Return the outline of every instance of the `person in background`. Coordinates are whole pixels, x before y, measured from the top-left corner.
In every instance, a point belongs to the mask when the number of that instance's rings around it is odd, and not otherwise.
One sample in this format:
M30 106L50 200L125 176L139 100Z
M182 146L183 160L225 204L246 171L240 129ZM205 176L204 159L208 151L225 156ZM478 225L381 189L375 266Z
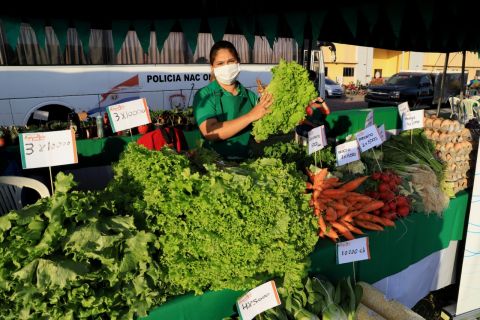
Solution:
M212 46L210 53L210 61L212 76L212 82L195 93L193 104L195 119L201 133L206 141L206 146L214 150L226 159L243 159L248 157L251 137L251 123L265 116L273 102L272 94L266 92L258 99L255 93L245 88L237 79L240 72L240 59L237 51L233 44L227 41L219 41Z

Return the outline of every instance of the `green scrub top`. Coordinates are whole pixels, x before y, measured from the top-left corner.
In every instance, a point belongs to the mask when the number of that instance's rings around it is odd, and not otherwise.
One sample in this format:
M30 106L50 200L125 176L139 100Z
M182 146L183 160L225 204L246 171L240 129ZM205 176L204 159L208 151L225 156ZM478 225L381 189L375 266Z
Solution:
M209 118L215 118L220 122L232 120L248 113L254 106L257 100L257 96L252 92L239 83L237 89L238 94L236 96L226 91L215 80L208 85L197 92L194 97L193 106L194 115L197 125L199 125ZM205 141L205 146L211 148L227 159L231 159L248 158L249 144L251 136L251 125L227 140Z

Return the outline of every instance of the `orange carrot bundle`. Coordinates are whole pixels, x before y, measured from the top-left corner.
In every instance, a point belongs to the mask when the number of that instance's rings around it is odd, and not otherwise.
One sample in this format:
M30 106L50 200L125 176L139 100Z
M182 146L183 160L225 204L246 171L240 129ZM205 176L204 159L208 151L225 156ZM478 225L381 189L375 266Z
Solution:
M362 211L365 212L369 212L380 209L381 208L385 205L384 204L382 201L373 201L369 203L368 203L363 207Z
M327 190L323 190L321 194L325 197L330 197L334 199L342 198L346 196L346 192L344 190L336 189L325 189Z
M326 220L330 222L338 220L337 219L337 214L335 210L331 207L327 207L325 216Z
M362 230L354 226L348 222L346 221L340 220L339 223L343 225L350 231L356 234L362 235L364 234Z

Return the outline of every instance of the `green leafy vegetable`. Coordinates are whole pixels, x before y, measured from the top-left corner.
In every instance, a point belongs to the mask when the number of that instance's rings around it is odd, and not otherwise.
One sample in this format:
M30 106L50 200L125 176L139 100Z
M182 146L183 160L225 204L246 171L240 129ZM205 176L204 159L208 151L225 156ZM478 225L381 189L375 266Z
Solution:
M273 95L274 101L270 109L273 111L253 124L253 134L256 141L262 141L267 139L269 135L275 134L280 132L287 133L293 130L306 115L305 108L313 99L317 97L317 92L313 84L309 79L307 70L295 62L288 62L281 60L278 66L272 67L272 79L266 90Z

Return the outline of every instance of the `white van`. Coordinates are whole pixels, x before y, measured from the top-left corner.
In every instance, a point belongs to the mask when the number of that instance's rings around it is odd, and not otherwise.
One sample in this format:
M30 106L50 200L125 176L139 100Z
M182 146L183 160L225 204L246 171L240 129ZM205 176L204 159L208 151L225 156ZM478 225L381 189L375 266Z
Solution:
M159 64L151 65L53 66L0 66L0 125L26 125L33 117L36 110L48 111L47 120L73 112L85 111L91 114L104 111L106 106L141 97L146 99L151 110L167 110L176 107L186 107L191 105L195 92L209 83L210 71L210 65L178 65ZM256 92L256 78L260 79L264 83L269 83L271 79L271 68L275 65L257 64L242 64L239 80L242 84Z

